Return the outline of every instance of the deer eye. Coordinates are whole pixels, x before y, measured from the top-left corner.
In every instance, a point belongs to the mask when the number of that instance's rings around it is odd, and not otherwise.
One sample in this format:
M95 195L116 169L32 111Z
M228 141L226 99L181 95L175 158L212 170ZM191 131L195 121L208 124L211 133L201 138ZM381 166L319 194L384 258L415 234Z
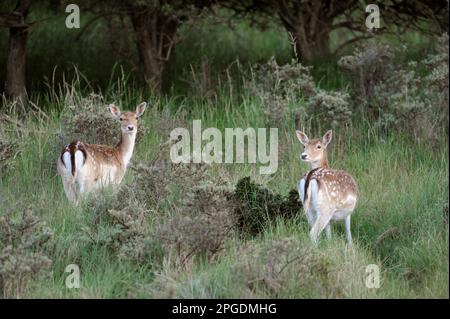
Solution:
M123 121L123 118L119 118L120 121Z
M321 149L321 145L317 145L317 149Z

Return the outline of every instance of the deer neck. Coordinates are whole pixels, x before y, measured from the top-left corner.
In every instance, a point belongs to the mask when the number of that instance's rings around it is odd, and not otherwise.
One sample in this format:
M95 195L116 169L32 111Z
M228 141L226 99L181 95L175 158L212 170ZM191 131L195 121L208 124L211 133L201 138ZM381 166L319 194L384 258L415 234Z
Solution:
M136 135L136 130L135 132L129 133L122 133L120 142L119 143L116 148L118 149L121 159L125 167L128 165L131 159L133 152L135 143Z
M319 161L311 162L311 169L322 168L327 168L329 167L328 162L327 155L325 152L323 156Z

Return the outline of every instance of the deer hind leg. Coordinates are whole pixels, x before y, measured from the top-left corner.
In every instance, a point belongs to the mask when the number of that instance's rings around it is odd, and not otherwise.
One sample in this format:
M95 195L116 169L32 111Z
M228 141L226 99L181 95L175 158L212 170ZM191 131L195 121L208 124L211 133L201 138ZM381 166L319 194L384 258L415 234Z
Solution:
M310 237L313 243L317 243L317 240L320 234L329 224L332 217L333 210L329 209L327 210L322 210L318 212L318 215L311 229L310 233ZM330 234L331 236L331 231Z
M64 191L69 201L75 202L77 198L76 188L74 184L74 180L71 172L71 168L70 153L66 151L62 156L62 157L58 159L57 166L57 170L61 178L63 186Z
M71 181L66 179L64 177L62 178L63 188L67 197L69 201L74 202L78 201L77 200L77 193L75 189L74 185Z

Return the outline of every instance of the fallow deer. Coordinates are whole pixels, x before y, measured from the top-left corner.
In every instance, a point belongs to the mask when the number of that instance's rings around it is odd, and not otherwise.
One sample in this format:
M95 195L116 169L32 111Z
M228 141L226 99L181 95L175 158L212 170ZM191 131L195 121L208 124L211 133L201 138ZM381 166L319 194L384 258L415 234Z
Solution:
M358 197L358 192L357 185L353 177L345 171L332 169L328 167L327 152L327 148L332 138L332 131L330 130L320 139L315 139L309 140L306 134L300 131L296 131L297 138L304 146L304 150L300 155L301 160L309 163L311 170L302 177L298 184L298 190L309 224L311 228L310 233L311 240L316 243L319 235L325 228L327 237L331 240L331 228L330 224L331 220L344 220L347 242L351 246L352 240L350 225L351 215L355 208Z
M137 106L136 112L121 112L118 106L110 104L109 109L113 116L119 120L121 125L121 140L115 147L103 145L90 144L79 141L75 141L65 146L57 160L57 170L62 179L64 190L69 201L77 203L82 196L93 191L108 185L118 185L123 178L133 153L138 125L138 119L144 112L147 104L144 102Z

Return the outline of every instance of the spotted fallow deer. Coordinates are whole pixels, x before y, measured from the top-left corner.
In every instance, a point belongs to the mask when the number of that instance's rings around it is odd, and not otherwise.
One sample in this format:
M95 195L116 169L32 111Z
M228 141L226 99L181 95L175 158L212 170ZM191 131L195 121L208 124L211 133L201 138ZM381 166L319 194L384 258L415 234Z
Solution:
M322 139L309 139L306 134L300 131L296 131L297 138L304 146L304 150L301 154L300 159L310 164L311 170L302 177L298 184L299 195L303 205L309 224L311 228L310 233L311 240L316 243L319 235L325 228L327 238L331 240L331 228L330 224L331 220L344 220L347 242L351 246L352 240L350 225L351 215L355 208L358 197L357 185L353 177L345 171L332 169L328 167L327 152L327 148L332 138L332 131L330 130L324 135Z
M69 201L77 203L83 195L111 184L118 185L124 176L133 153L137 131L138 123L138 119L144 112L147 104L144 102L137 106L136 112L121 112L119 108L113 104L109 105L109 109L113 116L119 120L121 125L121 140L116 146L112 146L89 144L79 141L75 141L65 146L57 160L57 170L62 179L64 190Z

